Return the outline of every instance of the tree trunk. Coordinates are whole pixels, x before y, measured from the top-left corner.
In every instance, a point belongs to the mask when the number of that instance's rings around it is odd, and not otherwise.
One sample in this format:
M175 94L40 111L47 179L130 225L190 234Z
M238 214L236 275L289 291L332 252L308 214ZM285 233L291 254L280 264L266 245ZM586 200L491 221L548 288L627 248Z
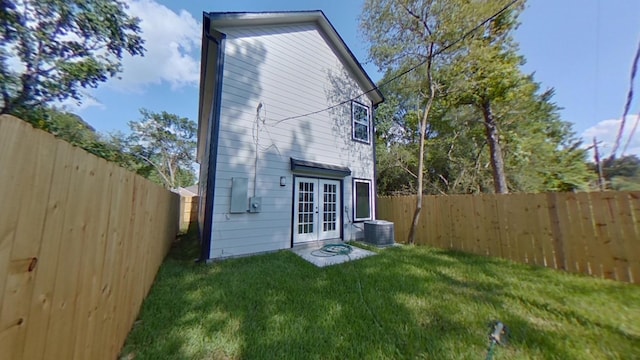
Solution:
M488 100L482 103L482 111L483 115L487 141L490 149L490 156L493 174L495 193L504 194L508 193L508 189L504 167L504 162L501 147L499 141L499 137L497 125L491 109L491 104Z
M435 85L432 80L431 71L431 58L429 58L427 62L427 75L429 86L429 97L426 104L421 121L420 126L419 153L419 157L417 185L417 195L416 206L413 217L412 224L408 238L408 244L414 244L415 242L416 231L422 207L423 178L424 168L424 155L425 139L429 113L435 96Z

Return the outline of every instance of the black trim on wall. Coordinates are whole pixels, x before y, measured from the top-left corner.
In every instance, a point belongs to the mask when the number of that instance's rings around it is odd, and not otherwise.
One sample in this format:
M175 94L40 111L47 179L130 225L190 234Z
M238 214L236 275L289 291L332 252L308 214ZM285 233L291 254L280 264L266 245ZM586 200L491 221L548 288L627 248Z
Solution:
M378 170L377 163L376 140L376 130L374 125L372 128L372 144L373 160L374 174L373 172L372 187L373 187L372 191L374 198L373 220L379 219L378 218L377 190L377 182ZM375 124L375 115L378 105L373 105L371 112L371 120L372 124Z
M352 126L351 133L351 137L352 141L353 141L368 145L372 144L372 135L373 123L372 118L373 120L371 108L365 104L354 100L351 100L351 128ZM369 117L368 133L369 141L365 141L360 139L355 138L354 119L353 115L354 109L354 104L357 104L367 109Z
M340 179L342 180L339 180L340 186L341 208L337 210L339 210L341 216L340 217L340 239L342 239L342 241L345 241L344 234L345 217L344 214L345 203L344 188L344 179Z
M290 248L293 248L294 244L294 222L295 224L294 218L295 214L296 202L295 196L296 190L295 186L296 182L296 177L297 177L294 173L292 183L292 191L291 195L292 199L291 214L291 219L290 223L291 231Z
M351 197L352 205L352 223L361 223L365 221L369 221L374 218L373 214L374 210L372 206L372 196L374 196L373 191L373 180L364 178L352 178L352 199ZM369 195L370 219L363 219L357 220L356 217L356 181L364 182L368 182L370 186L369 187Z
M214 103L211 110L210 120L214 125L208 129L212 131L209 142L208 172L207 179L203 229L201 243L201 251L199 261L204 262L210 259L213 225L213 214L215 190L215 182L217 163L217 153L220 123L221 100L224 60L224 51L226 35L210 28L210 22L207 14L205 12L203 24L203 35L210 41L215 42L218 46L218 51L215 65L217 68L214 89Z

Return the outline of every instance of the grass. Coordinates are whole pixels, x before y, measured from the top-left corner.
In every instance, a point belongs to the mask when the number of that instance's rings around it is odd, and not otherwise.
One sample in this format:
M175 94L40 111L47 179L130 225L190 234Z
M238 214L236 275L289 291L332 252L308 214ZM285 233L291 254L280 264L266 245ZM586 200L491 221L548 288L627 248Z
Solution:
M516 264L507 261L421 247L407 246L382 250L377 256L326 268L317 268L289 251L226 261L209 265L193 264L197 249L193 238L186 238L173 250L161 268L153 287L141 310L140 319L133 328L122 352L124 358L137 359L484 359L487 353L489 322L498 318L510 328L510 344L496 349L495 359L640 359L640 287L611 281L596 279Z

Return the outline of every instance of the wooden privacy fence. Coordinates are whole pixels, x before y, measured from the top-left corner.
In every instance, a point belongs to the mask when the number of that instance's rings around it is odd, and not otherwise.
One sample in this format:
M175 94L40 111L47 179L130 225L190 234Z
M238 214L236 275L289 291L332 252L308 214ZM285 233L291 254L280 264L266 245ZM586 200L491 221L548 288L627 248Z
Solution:
M197 221L198 210L199 198L198 196L180 196L180 222L179 229L184 232L189 230L189 227L196 225Z
M179 202L178 196L142 178L43 132L16 118L1 115L0 122L0 280L0 358L5 359L112 359L116 358L137 315L139 308L153 281L159 267L177 233Z
M590 193L557 193L535 194L425 196L416 239L416 244L426 244L436 247L505 258L521 262L640 284L640 192L594 192ZM396 241L406 243L415 207L415 196L400 197L378 197L378 218L395 222Z

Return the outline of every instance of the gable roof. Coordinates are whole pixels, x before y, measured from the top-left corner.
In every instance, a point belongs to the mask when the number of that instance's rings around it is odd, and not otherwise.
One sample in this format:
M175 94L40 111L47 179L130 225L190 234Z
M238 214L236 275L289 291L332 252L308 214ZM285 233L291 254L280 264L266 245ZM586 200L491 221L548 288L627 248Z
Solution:
M223 27L237 27L273 25L282 25L306 23L314 23L322 33L330 46L335 50L340 59L346 67L374 105L376 105L384 101L383 95L368 75L354 55L321 10L316 10L312 11L295 11L273 12L212 12L204 15L210 19L212 28Z

